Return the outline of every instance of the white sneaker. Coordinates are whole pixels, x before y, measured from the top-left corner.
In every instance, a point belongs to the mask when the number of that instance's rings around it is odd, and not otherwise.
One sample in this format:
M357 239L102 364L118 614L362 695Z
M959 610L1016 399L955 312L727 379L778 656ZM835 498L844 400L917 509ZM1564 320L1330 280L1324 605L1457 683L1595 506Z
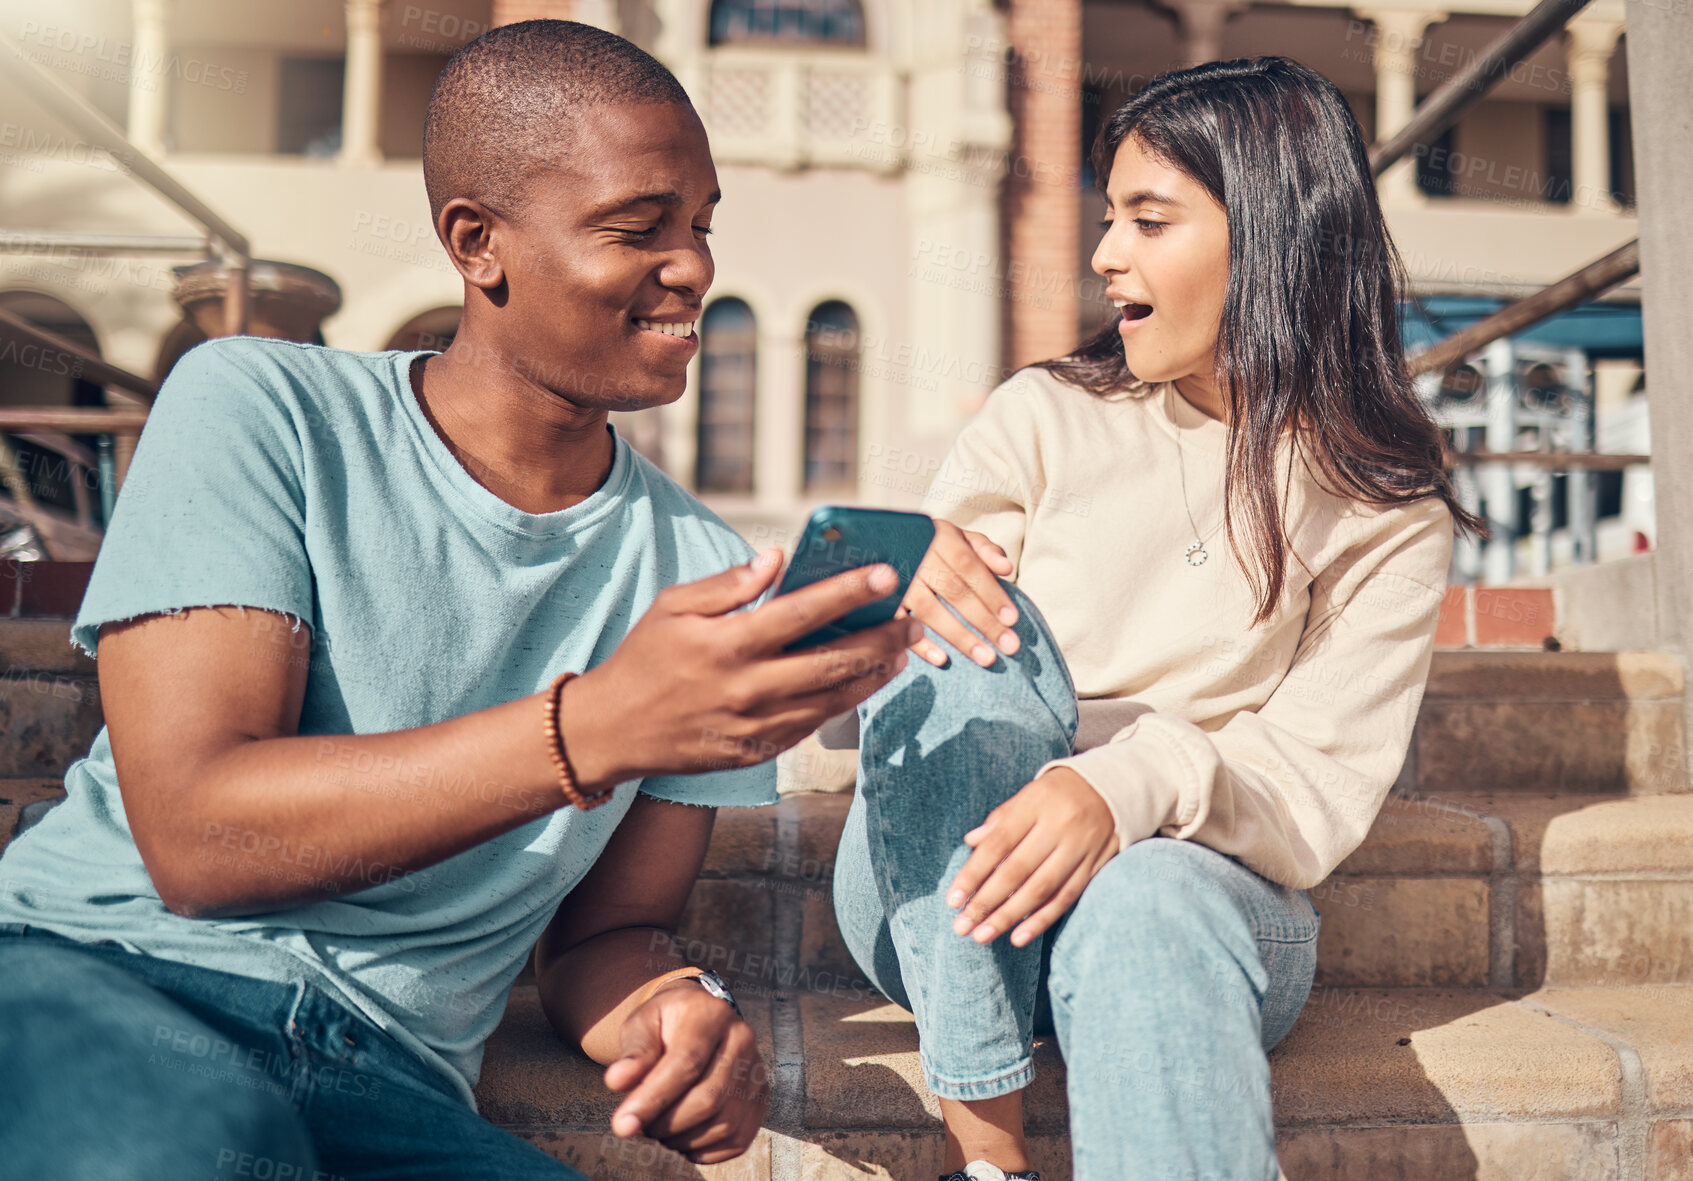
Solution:
M1009 1174L989 1162L979 1160L970 1163L961 1171L942 1178L939 1181L1040 1181L1039 1173L1032 1171L1026 1171Z

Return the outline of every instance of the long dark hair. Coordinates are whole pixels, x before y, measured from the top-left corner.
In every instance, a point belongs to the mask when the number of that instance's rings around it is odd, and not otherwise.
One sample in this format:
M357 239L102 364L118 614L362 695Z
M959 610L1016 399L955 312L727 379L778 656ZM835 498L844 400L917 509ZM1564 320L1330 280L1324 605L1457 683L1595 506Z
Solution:
M1227 213L1230 270L1216 349L1217 383L1230 425L1225 481L1225 521L1231 546L1247 571L1258 600L1254 624L1267 620L1283 590L1288 546L1276 478L1276 443L1291 429L1296 453L1332 492L1375 504L1396 504L1438 495L1463 529L1482 533L1482 522L1459 505L1444 466L1444 438L1416 396L1406 370L1396 302L1405 274L1382 217L1361 131L1341 92L1325 77L1285 57L1263 57L1207 64L1160 75L1115 112L1102 128L1092 154L1099 185L1104 192L1118 148L1128 138L1205 188ZM1120 392L1133 382L1114 319L1068 356L1038 364L1066 383L1099 396ZM1256 564L1245 561L1237 519L1249 535Z

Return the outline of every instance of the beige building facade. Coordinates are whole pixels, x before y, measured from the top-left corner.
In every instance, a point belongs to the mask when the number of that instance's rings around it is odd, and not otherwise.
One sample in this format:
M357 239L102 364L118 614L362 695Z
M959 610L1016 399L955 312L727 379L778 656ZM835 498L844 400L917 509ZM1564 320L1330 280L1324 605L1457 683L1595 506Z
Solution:
M126 128L128 137L251 239L255 256L316 268L340 286L343 304L321 327L324 341L344 348L437 347L450 337L462 291L433 237L419 164L423 109L431 83L450 53L497 22L567 15L622 32L671 66L693 97L711 133L725 196L713 238L718 265L689 396L621 423L638 445L750 534L781 541L816 502L914 505L957 429L1012 366L1065 350L1106 312L1101 287L1086 268L1099 212L1083 145L1103 117L1149 77L1177 63L1267 53L1293 55L1337 81L1366 129L1382 137L1531 5L1525 0L1359 7L1319 0L1250 4L1219 0L571 0L0 0L0 33ZM1444 139L1386 174L1379 187L1418 292L1506 297L1528 293L1633 237L1622 0L1594 0L1566 33L1525 61ZM0 230L186 234L192 227L100 153L57 125L12 84L0 79ZM81 334L110 362L152 376L182 315L172 298L174 258L18 251L0 236L0 305ZM70 382L13 367L0 383L0 404L77 396ZM1639 382L1638 366L1608 363L1600 395L1620 405Z

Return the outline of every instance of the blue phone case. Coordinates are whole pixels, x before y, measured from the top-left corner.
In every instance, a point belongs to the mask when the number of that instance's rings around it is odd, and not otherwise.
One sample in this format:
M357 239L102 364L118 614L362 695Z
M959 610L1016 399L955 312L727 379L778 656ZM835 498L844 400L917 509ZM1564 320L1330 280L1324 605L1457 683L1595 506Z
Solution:
M935 535L934 521L923 513L824 505L810 517L775 593L784 594L848 570L882 562L892 565L899 577L898 585L889 595L865 605L791 643L786 650L793 651L825 643L892 619Z

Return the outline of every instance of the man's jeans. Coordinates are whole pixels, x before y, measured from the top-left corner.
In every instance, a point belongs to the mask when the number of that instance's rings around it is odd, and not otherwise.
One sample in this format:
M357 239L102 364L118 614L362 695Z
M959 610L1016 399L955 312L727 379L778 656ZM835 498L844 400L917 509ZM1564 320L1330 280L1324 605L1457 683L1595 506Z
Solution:
M949 666L939 670L918 659L860 708L859 784L837 856L833 893L841 931L859 966L885 994L917 1017L925 1077L934 1094L951 1099L987 1099L1025 1087L1032 1077L1031 1034L1055 1030L1066 1065L1075 1177L1080 1181L1156 1178L1171 1181L1272 1181L1277 1175L1267 1052L1288 1033L1307 999L1315 968L1318 919L1305 893L1274 885L1233 859L1194 843L1164 838L1145 839L1118 854L1097 874L1073 909L1043 937L1019 950L1003 934L986 948L954 933L945 894L971 852L961 837L1033 778L1042 763L1071 754L1078 709L1069 673L1039 613L1017 587L1006 585L1019 610L1020 651L984 669L949 648Z
M112 944L85 945L18 924L0 924L0 1172L12 1177L59 1181L347 1181L386 1179L580 1181L583 1175L477 1116L433 1069L312 983L273 983L130 953Z

